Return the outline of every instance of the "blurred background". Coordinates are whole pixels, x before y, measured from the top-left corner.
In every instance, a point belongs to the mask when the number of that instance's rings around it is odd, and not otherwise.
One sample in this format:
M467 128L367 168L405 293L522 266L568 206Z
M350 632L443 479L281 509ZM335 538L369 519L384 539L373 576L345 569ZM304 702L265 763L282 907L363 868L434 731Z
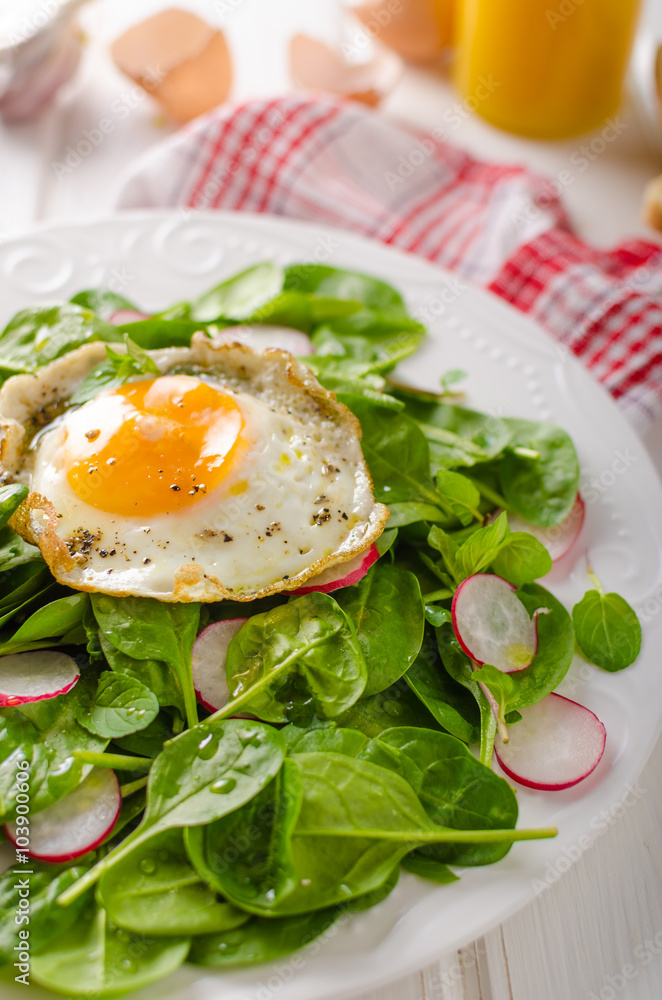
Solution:
M379 108L381 114L426 129L488 160L522 163L556 178L577 227L601 245L626 235L656 235L640 214L643 190L662 170L662 127L656 70L661 78L662 0L617 0L353 0L179 0L176 12L158 0L0 0L0 237L6 237L41 219L91 217L110 209L124 170L139 156L208 106L299 89L339 93ZM648 210L648 222L656 220L655 203ZM613 128L603 136L606 119L613 119ZM592 169L579 169L587 157ZM563 183L569 166L573 180Z

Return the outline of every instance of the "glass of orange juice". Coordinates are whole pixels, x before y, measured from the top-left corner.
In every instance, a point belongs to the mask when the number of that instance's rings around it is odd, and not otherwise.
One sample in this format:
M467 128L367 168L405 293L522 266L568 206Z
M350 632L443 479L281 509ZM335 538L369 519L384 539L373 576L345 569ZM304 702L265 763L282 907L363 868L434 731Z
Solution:
M456 28L457 51L455 77L459 90L481 116L493 124L508 131L535 138L554 139L582 133L596 127L618 110L624 78L641 0L458 0Z

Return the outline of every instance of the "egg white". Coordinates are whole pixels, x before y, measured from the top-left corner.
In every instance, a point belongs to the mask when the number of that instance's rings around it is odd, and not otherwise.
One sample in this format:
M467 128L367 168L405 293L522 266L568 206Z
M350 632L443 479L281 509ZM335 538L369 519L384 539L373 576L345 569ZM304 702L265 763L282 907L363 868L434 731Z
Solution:
M358 421L298 362L283 351L256 352L240 344L213 345L204 335L196 335L190 349L152 352L161 373L191 374L231 392L244 417L244 432L250 444L234 462L220 486L199 497L193 505L162 515L124 517L102 511L78 498L69 485L63 445L76 410L66 410L66 401L100 358L98 345L84 347L33 376L15 376L0 391L0 461L12 478L29 483L31 494L14 517L14 526L27 540L39 545L56 578L77 589L115 594L153 597L163 601L232 599L245 600L296 587L331 565L351 559L379 537L389 512L374 500L370 478L360 447ZM35 414L61 410L65 409L34 436ZM103 472L100 468L94 487L103 490Z

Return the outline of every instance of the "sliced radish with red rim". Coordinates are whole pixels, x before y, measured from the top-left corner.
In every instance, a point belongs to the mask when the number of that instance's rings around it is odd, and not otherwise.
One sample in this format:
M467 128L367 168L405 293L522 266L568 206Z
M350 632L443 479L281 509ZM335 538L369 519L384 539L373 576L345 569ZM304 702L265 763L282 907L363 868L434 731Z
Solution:
M338 589L356 584L364 577L379 557L379 552L376 545L372 545L369 549L348 561L329 568L307 582L303 586L285 593L294 596L302 596L313 592L328 593Z
M113 313L109 318L109 322L115 325L119 326L141 321L150 318L149 314L146 314L137 310L129 309L121 309Z
M489 664L504 672L520 671L530 665L537 651L538 643L536 619L531 620L525 608L516 595L516 588L503 578L490 574L475 574L464 581L455 592L451 609L453 628L460 644L465 653L480 665Z
M79 678L80 672L75 660L69 655L54 651L36 651L7 655L0 658L0 706L5 707L40 701L58 696L67 692L73 687Z
M227 682L226 671L227 650L232 639L248 619L243 618L225 620L211 624L198 635L192 648L192 676L197 699L204 708L212 712L217 711L225 706L230 700L230 693Z
M571 511L560 524L548 527L543 527L532 524L516 514L508 514L509 525L512 531L523 531L533 535L546 547L554 563L562 559L572 548L579 536L585 519L585 504L579 492Z
M501 767L512 779L525 786L541 790L561 790L572 786L583 780L593 772L602 758L606 742L606 729L593 712L578 703L556 694L550 694L536 704L520 710L523 719L509 729L510 740L506 743L498 736L495 742L495 751Z
M8 839L22 851L35 859L58 863L75 859L96 848L112 830L118 818L122 802L119 782L114 772L104 768L93 768L81 784L66 796L47 808L30 816L29 827L8 823L4 827ZM22 846L24 837L29 840L29 846Z

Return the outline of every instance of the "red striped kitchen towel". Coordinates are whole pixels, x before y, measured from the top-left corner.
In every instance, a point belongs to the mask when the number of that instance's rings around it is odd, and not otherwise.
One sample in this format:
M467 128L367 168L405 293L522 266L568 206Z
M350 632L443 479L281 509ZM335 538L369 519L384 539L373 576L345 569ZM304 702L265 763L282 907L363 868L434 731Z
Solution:
M138 163L122 186L118 208L169 206L263 212L343 227L421 255L486 286L542 324L560 342L570 348L605 385L640 431L646 428L662 411L662 251L658 245L639 240L625 242L612 251L595 250L576 237L552 184L521 167L482 163L449 143L444 133L426 134L409 130L359 105L332 99L296 95L215 109L160 144Z

